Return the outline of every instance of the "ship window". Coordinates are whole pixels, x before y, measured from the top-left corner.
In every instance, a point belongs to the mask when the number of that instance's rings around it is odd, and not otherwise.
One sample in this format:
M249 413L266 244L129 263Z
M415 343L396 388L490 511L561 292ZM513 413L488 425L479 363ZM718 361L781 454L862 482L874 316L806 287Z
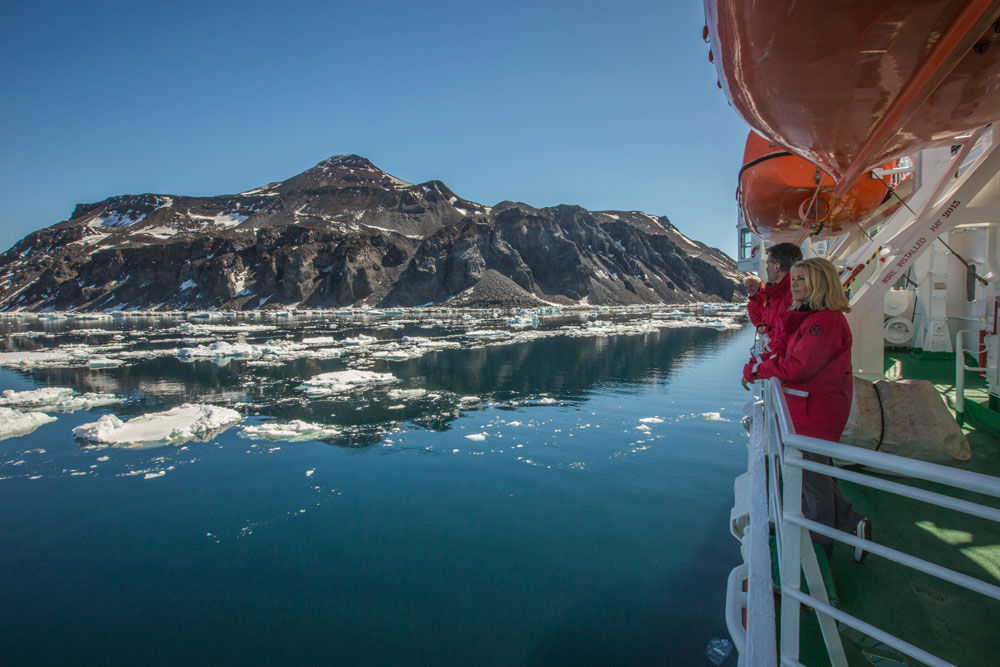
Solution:
M748 229L744 228L739 230L738 249L738 260L748 260L752 258L752 251L754 246L753 233Z

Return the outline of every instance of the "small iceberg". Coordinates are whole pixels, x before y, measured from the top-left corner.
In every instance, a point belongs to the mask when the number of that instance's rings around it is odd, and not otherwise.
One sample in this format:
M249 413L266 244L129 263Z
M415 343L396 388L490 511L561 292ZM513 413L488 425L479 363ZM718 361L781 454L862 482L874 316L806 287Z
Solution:
M721 666L731 654L734 646L730 640L721 638L713 638L709 642L705 652L706 656L714 665Z
M364 346L373 343L378 340L374 337L361 334L356 337L344 339L341 343L344 346Z
M267 423L256 425L250 425L241 427L240 435L247 439L291 442L313 440L319 440L334 437L342 433L339 428L329 425L306 422L301 420L294 420L284 423Z
M347 370L321 374L313 377L299 385L297 389L312 397L320 397L343 393L366 386L396 382L397 378L392 373L381 373L372 371L356 370Z
M263 357L274 358L289 358L305 355L306 345L292 342L270 340L260 345L244 343L231 343L220 340L206 346L197 346L189 348L182 348L176 351L176 357L180 360L185 362L199 359L207 359L215 361L233 359L255 359Z
M492 330L472 330L465 333L465 337L474 339L481 338L508 338L512 335L508 331Z
M97 407L121 403L122 399L113 394L89 392L78 396L73 389L60 387L47 387L41 389L22 391L4 390L0 395L0 406L46 412L53 412L70 413L80 410L87 410Z
M176 353L177 358L184 361L200 358L223 358L258 357L264 354L259 346L242 343L233 344L223 341L218 341L206 346L200 346L179 349Z
M10 408L0 407L0 440L29 434L41 426L57 419L41 412L21 412Z
M394 389L389 391L388 394L389 398L393 400L415 400L425 397L428 393L426 389L420 388L414 388L412 389Z
M125 363L123 360L106 357L95 357L88 360L87 364L88 368L93 369L115 368L121 366Z
M331 336L317 336L313 337L304 337L301 341L303 345L332 345L336 343L336 339Z
M63 399L71 397L75 393L73 389L61 387L45 387L40 389L21 391L5 390L0 393L0 406L12 407L33 407L51 404Z
M73 429L74 436L100 444L115 446L153 447L171 444L177 445L193 440L206 441L242 420L242 415L229 408L200 404L185 404L166 411L135 417L124 422L113 414L103 415L98 421L82 425Z

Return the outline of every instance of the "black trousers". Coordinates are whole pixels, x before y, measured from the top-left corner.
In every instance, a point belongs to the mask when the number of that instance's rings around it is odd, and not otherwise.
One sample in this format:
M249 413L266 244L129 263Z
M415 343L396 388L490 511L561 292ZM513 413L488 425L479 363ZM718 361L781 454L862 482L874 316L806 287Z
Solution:
M854 534L857 524L864 516L854 510L850 502L843 494L833 477L807 470L803 470L802 512L804 517L835 529ZM830 538L810 532L812 542L822 545L829 555L834 541ZM804 459L832 466L831 458L806 452L802 452Z

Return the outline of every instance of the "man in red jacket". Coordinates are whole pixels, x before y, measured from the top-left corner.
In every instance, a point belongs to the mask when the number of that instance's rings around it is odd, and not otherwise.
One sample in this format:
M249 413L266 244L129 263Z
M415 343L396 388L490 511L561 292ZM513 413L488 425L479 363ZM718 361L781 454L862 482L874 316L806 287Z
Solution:
M783 354L786 343L786 334L782 325L782 317L787 311L792 302L788 274L792 266L803 258L799 247L791 243L779 243L768 249L765 267L767 274L768 282L761 291L763 295L763 304L761 316L762 323L758 330L768 334L769 349L779 355Z

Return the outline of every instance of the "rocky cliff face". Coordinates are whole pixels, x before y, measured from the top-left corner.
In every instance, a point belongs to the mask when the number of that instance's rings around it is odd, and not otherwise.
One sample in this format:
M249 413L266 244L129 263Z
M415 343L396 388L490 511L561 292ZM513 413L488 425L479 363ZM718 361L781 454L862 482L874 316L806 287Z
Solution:
M238 194L206 198L145 194L113 197L98 203L78 205L69 219L27 236L0 257L0 310L98 310L143 308L186 309L238 309L302 307L453 305L470 306L534 306L546 303L607 305L731 300L741 288L734 262L721 252L686 238L667 219L638 212L609 211L593 212L573 205L539 209L507 200L491 208L458 197L439 180L413 185L386 174L362 157L337 155L294 177Z

